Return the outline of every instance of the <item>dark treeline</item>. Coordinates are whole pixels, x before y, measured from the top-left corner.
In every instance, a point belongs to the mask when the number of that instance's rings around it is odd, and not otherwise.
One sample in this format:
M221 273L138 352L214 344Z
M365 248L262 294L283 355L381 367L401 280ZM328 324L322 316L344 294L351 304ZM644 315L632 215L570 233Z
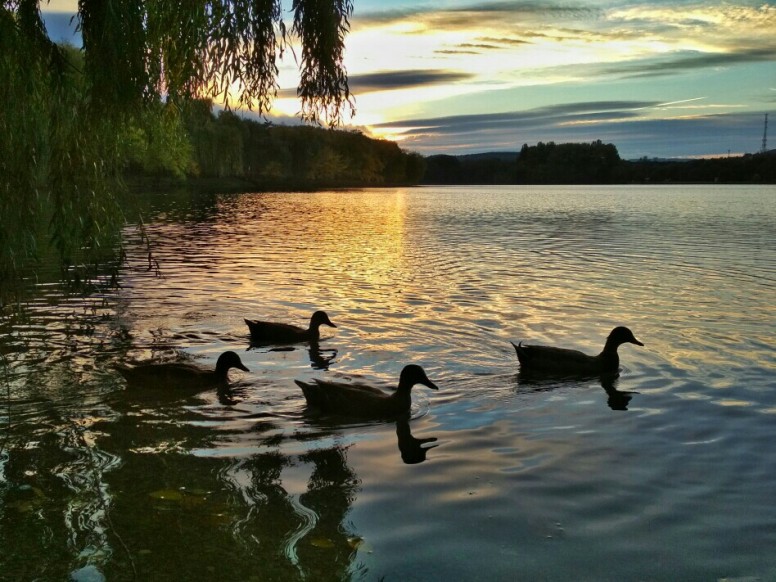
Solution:
M423 184L452 185L458 184L469 185L478 185L513 184L517 183L516 162L517 154L513 152L501 153L490 153L458 156L446 155L434 155L426 158L426 171L422 180Z
M519 153L501 153L460 156L439 155L426 158L427 170L421 183L428 184L612 184L635 183L776 183L776 152L721 158L675 161L642 159L634 161L622 160L614 144L604 144L600 140L591 143L571 144L540 143L535 146L524 145Z
M771 184L776 183L776 151L772 150L764 153L748 154L742 156L680 161L668 161L644 159L625 163L627 182L638 183L758 183Z
M128 169L131 177L175 177L197 183L213 182L222 186L232 180L237 188L278 189L308 189L357 186L380 186L418 184L425 170L425 160L418 154L403 152L395 142L370 138L357 131L342 131L310 126L289 126L269 124L243 118L229 111L214 115L209 101L198 101L189 104L182 116L182 125L189 143L183 165L177 159L159 165L160 155L134 157ZM142 153L144 148L133 148Z
M556 144L552 142L523 146L520 152L497 152L459 156L437 155L427 157L403 151L394 142L370 138L357 131L343 131L310 126L284 126L249 120L227 111L214 115L210 101L192 101L177 119L165 125L163 115L148 118L129 138L129 177L182 180L201 186L210 183L217 188L285 190L425 184L450 185L684 183L776 183L776 152L732 157L677 161L649 159L630 161L621 159L615 145L601 142Z
M532 147L524 145L516 161L517 183L536 184L603 184L617 181L617 174L623 165L615 146L611 144L604 144L600 140L589 144L570 144L540 143Z

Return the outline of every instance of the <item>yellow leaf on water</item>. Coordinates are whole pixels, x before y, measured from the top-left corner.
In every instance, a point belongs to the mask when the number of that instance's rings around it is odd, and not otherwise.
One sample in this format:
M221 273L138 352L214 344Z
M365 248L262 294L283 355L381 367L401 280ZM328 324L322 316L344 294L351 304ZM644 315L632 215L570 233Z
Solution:
M169 501L180 502L183 498L182 492L172 489L164 489L162 490L158 490L150 493L149 496L154 499Z
M313 538L309 541L314 547L323 548L331 548L336 547L334 543L331 539L323 537L316 537L318 538Z

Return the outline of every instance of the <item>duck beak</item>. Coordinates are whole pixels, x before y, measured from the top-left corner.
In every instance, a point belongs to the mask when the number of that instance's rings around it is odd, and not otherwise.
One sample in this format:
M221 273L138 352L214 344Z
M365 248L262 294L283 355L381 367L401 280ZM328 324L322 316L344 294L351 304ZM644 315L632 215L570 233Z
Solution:
M427 379L421 383L429 388L436 390L438 390L438 387L432 382L426 378Z
M250 371L245 365L240 362L239 365L234 366L241 370L246 372L250 372Z
M324 322L329 326L334 328L338 327L335 324L330 321L326 321L328 322Z
M639 346L644 346L644 344L643 343L639 341L634 337L630 343L632 343Z

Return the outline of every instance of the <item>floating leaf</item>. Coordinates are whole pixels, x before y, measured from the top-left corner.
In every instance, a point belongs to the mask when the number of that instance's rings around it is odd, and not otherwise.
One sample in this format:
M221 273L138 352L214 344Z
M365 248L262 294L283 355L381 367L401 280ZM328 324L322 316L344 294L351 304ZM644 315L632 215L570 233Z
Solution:
M180 491L172 489L164 489L162 490L158 490L150 493L149 496L154 499L169 501L179 502L183 499L183 495Z
M335 547L334 543L331 539L324 537L311 538L310 542L314 547L330 549Z

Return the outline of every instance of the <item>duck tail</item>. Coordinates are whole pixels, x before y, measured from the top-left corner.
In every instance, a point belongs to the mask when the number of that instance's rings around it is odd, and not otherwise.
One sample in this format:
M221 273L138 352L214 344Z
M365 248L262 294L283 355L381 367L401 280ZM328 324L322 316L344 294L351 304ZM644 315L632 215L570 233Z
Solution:
M320 407L326 403L321 403L325 399L325 394L319 390L315 389L319 386L313 383L309 383L294 379L294 382L301 388L308 406L315 407Z
M522 365L527 355L526 350L522 345L522 341L517 344L510 342L513 346L516 352L517 357L519 361Z

